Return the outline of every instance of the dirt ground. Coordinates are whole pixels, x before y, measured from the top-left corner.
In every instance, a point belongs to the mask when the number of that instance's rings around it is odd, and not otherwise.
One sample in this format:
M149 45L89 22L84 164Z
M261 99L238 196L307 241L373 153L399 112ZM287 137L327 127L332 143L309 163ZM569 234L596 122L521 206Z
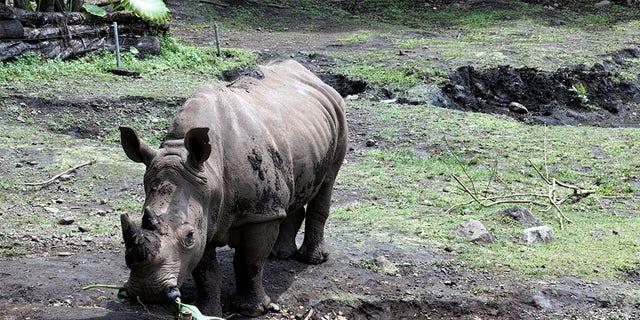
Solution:
M626 281L598 281L568 277L554 277L525 281L512 274L495 274L481 270L470 270L448 261L449 252L444 248L428 248L375 240L337 226L339 221L329 220L327 241L331 251L330 261L315 267L288 260L270 260L265 271L266 291L280 307L281 311L262 315L259 319L612 319L632 319L640 317L640 300L625 294L637 287L638 276L631 273ZM85 239L82 234L35 239L19 231L3 236L33 242L26 256L0 258L0 319L171 319L172 315L160 306L131 305L116 298L116 290L103 289L80 290L83 286L95 283L122 284L129 275L124 262L123 245L99 239ZM609 83L603 80L614 68L603 65L591 67L574 66L554 73L545 73L529 69L474 70L470 67L462 67L451 77L456 84L443 88L442 106L473 111L507 114L527 123L616 126L638 126L636 115L640 90L637 82ZM307 53L316 50L352 50L336 40L354 29L351 25L338 26L330 25L318 32L299 32L235 31L224 34L224 45L260 50L263 60L286 57L296 58L347 94L360 93L364 90L383 90L325 73L335 62L328 58ZM29 106L26 112L90 112L115 113L132 103L159 110L160 115L180 100L159 102L151 99L127 98L111 101L45 101L27 97L18 93L10 98ZM570 86L577 76L584 83L595 102L609 101L604 109L585 110L569 96L548 94L562 86ZM221 248L219 257L224 277L223 308L227 319L239 319L228 306L233 289L232 249ZM368 115L352 113L349 121L354 148L361 148L372 129L366 125ZM173 31L175 35L198 44L211 42L211 31L195 31L179 23ZM62 132L80 137L103 133L104 125L87 124L80 128L68 128ZM0 146L3 162L25 163L26 155L13 153L8 147ZM353 191L339 191L335 196L337 205L348 203ZM510 104L515 100L530 107L526 114L510 111ZM52 188L44 191L50 199L55 199L66 190ZM178 20L196 19L177 9L173 18ZM640 57L638 48L612 54ZM365 50L367 46L385 46L383 42L359 44L358 50ZM539 95L522 98L532 88L538 88ZM187 303L190 298L189 282L184 292ZM94 210L102 210L103 204L90 204ZM117 186L110 186L106 192L117 192ZM13 210L3 204L3 211ZM518 84L511 88L503 83ZM178 1L168 1L174 7Z

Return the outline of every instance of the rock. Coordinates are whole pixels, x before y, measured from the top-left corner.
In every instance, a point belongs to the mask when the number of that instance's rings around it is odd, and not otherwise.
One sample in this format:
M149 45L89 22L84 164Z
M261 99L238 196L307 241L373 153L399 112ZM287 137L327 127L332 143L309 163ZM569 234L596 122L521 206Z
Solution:
M73 254L70 252L66 252L66 251L64 252L58 252L57 255L61 257L65 257L70 256Z
M44 207L44 210L50 213L58 213L61 211L57 208L51 207Z
M70 225L74 223L74 221L73 217L67 216L63 216L58 219L58 224L61 225Z
M493 214L506 216L515 220L521 224L525 225L536 226L541 226L543 223L538 219L533 216L530 209L520 206L516 206L514 207L508 208L496 211Z
M611 2L606 0L602 1L600 1L594 4L595 7L597 8L601 8L605 7L610 6Z
M526 229L522 231L522 237L523 241L527 244L540 243L546 243L552 240L556 239L555 233L553 231L551 227L544 225L546 226L540 226Z
M535 295L533 296L534 304L543 309L551 309L554 307L553 306L550 300L543 295Z
M511 102L509 105L509 110L516 113L521 114L526 114L529 112L527 108L523 105L517 102Z
M391 275L397 274L399 270L397 266L393 263L388 260L385 256L378 256L373 259L373 262L383 273Z
M438 95L441 95L441 91L439 87L432 84L421 83L417 85L400 94L397 98L397 103L417 105L428 103L438 99Z
M372 147L376 145L377 143L378 142L374 139L368 139L365 144L366 147Z
M82 224L78 225L78 231L83 232L88 232L92 230L90 229L92 229L90 225L85 224Z
M495 239L484 226L479 220L473 220L473 219L457 225L452 229L451 228L451 233L458 236L466 237L469 241L473 242L488 243L494 243Z

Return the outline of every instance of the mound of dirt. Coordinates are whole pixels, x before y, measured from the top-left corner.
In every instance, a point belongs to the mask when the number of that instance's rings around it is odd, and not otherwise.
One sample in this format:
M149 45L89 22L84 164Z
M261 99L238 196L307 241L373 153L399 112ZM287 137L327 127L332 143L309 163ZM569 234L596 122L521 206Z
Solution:
M484 70L478 70L470 66L459 67L450 77L451 82L442 88L445 98L438 101L439 106L462 110L509 115L527 123L561 125L589 125L611 127L630 126L637 127L640 123L639 114L640 85L637 79L627 79L618 71L624 64L626 58L640 58L640 49L634 48L623 50L611 55L611 61L602 61L589 68L582 64L560 69L554 72L548 72L526 67L518 68L507 66Z

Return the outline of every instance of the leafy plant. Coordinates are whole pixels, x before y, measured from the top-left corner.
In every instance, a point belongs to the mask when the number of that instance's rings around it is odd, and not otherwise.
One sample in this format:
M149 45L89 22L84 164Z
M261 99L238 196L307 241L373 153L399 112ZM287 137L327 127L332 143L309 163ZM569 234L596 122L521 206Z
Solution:
M111 6L116 10L123 8L124 9L130 11L139 17L146 21L157 22L167 21L170 18L169 11L165 4L162 0L123 0L116 4L112 1L110 1ZM93 15L104 17L107 13L105 9L94 4L87 3L85 2L82 6L87 12Z
M589 110L597 109L596 108L595 104L590 103L589 98L588 98L585 86L580 82L578 82L573 84L569 91L573 93L574 97L575 100L583 107Z

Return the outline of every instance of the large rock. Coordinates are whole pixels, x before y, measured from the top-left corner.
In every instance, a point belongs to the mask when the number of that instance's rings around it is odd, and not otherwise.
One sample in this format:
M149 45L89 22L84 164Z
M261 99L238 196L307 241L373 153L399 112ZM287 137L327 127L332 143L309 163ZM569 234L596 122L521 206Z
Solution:
M492 235L484 226L479 220L470 220L457 225L452 229L451 228L451 233L455 235L465 237L469 240L473 242L488 243L494 243L495 239Z
M544 225L539 219L534 217L530 209L522 206L517 206L495 211L493 214L506 216L514 220L523 225L538 226Z
M541 226L529 228L522 231L522 239L525 243L529 244L538 243L546 243L556 239L555 233L551 227L544 225L546 226Z
M420 104L431 103L437 101L444 103L447 98L442 93L439 87L437 85L421 83L399 94L397 98L397 102L400 103L416 105Z

